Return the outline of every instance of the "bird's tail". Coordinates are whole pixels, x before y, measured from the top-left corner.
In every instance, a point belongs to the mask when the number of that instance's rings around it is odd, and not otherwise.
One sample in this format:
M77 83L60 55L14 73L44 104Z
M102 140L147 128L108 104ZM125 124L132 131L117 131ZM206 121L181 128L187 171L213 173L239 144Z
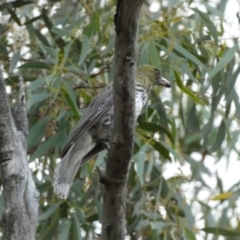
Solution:
M54 176L54 181L53 185L55 194L60 198L63 199L67 199L69 192L71 186L75 176L80 166L84 163L83 159L86 154L94 148L95 144L89 141L84 141L88 138L80 140L84 140L83 141L79 141L72 145L71 147L66 154L57 165L55 169Z
M69 192L71 186L74 178L80 165L81 161L81 160L76 162L72 164L68 164L71 162L71 157L72 149L70 149L68 153L62 158L61 162L58 163L55 169L54 176L54 182L53 187L54 185L54 191L57 196L62 199L67 199Z

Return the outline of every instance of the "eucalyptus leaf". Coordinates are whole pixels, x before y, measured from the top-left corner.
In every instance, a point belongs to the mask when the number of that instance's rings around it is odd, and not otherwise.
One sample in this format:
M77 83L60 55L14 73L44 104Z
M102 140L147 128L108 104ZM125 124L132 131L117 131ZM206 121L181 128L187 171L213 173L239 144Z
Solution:
M20 59L20 51L16 51L18 52L15 52L12 59L10 63L9 70L9 72L12 72L16 67Z
M68 240L69 238L69 233L71 225L71 221L68 219L64 220L66 221L63 220L61 224L61 227L59 235L58 240Z
M227 65L235 56L235 54L237 50L237 45L236 45L231 48L227 49L225 53L218 63L217 64L209 73L209 79L212 79L216 73L217 73Z
M150 41L149 44L149 51L148 49L149 55L149 59L151 64L155 66L159 69L160 69L159 55L159 51L158 51L156 46L154 42L152 41Z
M34 125L30 128L30 130L28 138L28 149L31 149L37 141L43 137L45 128L46 128L47 123L49 120L49 118L45 118L45 119L39 121Z
M79 65L81 65L85 59L90 49L90 42L89 38L85 35L83 35L82 38L82 45L80 58L78 64Z
M224 140L226 132L225 133L226 129L225 122L223 119L218 130L218 134L217 135L214 143L213 146L212 146L210 151L213 152L217 151L221 146Z
M40 214L39 220L45 220L51 216L58 208L60 204L60 202L58 203L53 204L50 208L48 208L46 212L44 212L41 216Z
M48 69L51 69L52 68L51 65L48 64L44 62L28 62L26 63L25 63L18 67L19 69L32 68Z
M220 235L230 237L236 237L240 236L240 233L237 231L230 229L225 228L211 227L205 227L207 228L202 228L201 230L207 233L211 233L218 236Z

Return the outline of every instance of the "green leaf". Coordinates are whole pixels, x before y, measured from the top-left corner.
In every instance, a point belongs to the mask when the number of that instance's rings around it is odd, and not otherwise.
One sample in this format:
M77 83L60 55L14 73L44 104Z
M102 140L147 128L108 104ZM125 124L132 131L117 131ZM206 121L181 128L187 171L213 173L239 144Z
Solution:
M17 8L21 7L25 5L32 4L35 2L31 1L27 1L23 0L25 1L21 1L15 0L17 1L12 1L7 3L6 1L4 4L0 5L0 8L2 11L3 7Z
M201 61L191 53L184 48L180 45L177 43L175 43L174 48L175 50L184 56L186 56L184 57L190 60L197 65L202 68L205 69L205 68ZM169 41L166 42L170 43Z
M83 35L82 42L81 53L80 58L78 64L79 65L81 65L85 59L90 49L90 39L85 35Z
M168 151L169 152L173 154L171 155L173 155L175 159L180 159L178 160L182 159L180 157L174 149L168 144L167 144L164 142L160 140L159 141Z
M166 134L172 142L173 144L174 142L174 140L171 133L166 129L167 128L160 125L154 123L148 122L139 122L141 123L137 126L140 128L147 131L155 133L159 131L160 132Z
M196 106L197 105L193 104L189 112L188 117L187 124L187 128L188 128L190 132L197 132L201 129L200 128L199 120L196 113Z
M56 74L52 73L51 74L45 77L45 82L48 83L46 84L50 86L54 80L55 75Z
M106 57L106 56L111 54L114 48L114 39L110 39L110 40L105 50L101 53L101 57L103 58Z
M161 197L166 199L168 196L168 199L171 194L170 189L170 188L166 179L162 176L161 176L158 181L159 183L159 188L161 196ZM160 187L161 185L161 189Z
M15 10L14 12L11 7L6 7L8 11L11 16L12 19L20 26L21 26L21 22L16 13L15 14Z
M40 20L42 16L40 15L37 16L25 21L22 25L26 25L26 26L32 23L38 21L36 20ZM26 18L28 19L27 16Z
M52 213L51 221L44 221L42 222L45 227L40 233L38 239L41 240L47 240L51 239L58 230L59 219L59 215L58 211L55 211L53 215Z
M77 234L77 238L78 240L82 240L81 231L80 229L81 225L77 216L76 212L74 212L73 215L74 215L74 219L75 227Z
M72 36L72 32L69 31L65 29L61 29L56 27L54 27L50 30L53 32L62 37L63 36Z
M196 79L192 73L190 69L184 61L181 65L181 70L189 76L189 77L193 82L198 84L199 83Z
M15 69L20 58L20 51L18 51L15 53L14 54L10 63L9 70L9 72L11 72Z
M53 84L52 82L52 86L49 86L49 88L53 94L54 98L53 97L54 101L58 95L60 91L62 79L61 80L61 76L60 74L58 75L54 78Z
M204 104L201 99L198 98L188 87L184 86L178 73L179 72L174 71L174 75L175 75L176 82L178 86L182 91L183 92L188 95L188 96L194 100L194 102L195 102L201 105L205 105Z
M186 236L188 240L197 240L195 234L193 232L186 228L184 228L184 231Z
M158 68L159 70L160 68L159 52L160 51L158 51L154 42L155 41L150 41L149 44L149 58L151 65L152 65Z
M69 56L69 53L71 49L72 44L71 43L67 44L64 48L64 63L68 60Z
M66 220L62 220L61 224L60 231L59 235L58 240L68 240L69 238L69 233L71 225L71 223L70 219L64 219Z
M65 43L62 38L58 37L52 30L53 26L52 20L49 16L47 9L44 8L41 10L42 14L42 20L43 20L51 35L53 39L59 47L61 49L65 44Z
M13 83L18 83L19 81L19 76L9 76L9 77L4 79L4 80L6 84L10 84L11 85ZM25 82L29 82L27 81L31 82L35 80L36 78L37 77L30 76L26 76L22 75L24 76L20 75L23 77L23 81Z
M45 100L48 98L49 98L49 94L46 92L41 92L43 93L38 93L30 95L28 100L27 101L27 110L30 111L30 108L35 104Z
M166 206L166 209L173 214L178 216L180 217L184 217L186 216L184 210L180 208L175 204L171 202L168 202Z
M159 154L165 159L163 160L168 160L166 159L170 160L171 159L169 153L168 149L161 143L163 142L157 142L157 141L153 139L148 142L159 152Z
M218 33L216 28L214 24L211 20L208 14L207 14L203 12L198 9L194 8L190 8L194 11L199 15L202 21L203 22L204 22L207 27L209 31L209 34L211 34L211 37L212 35L215 42L216 45L218 45Z
M58 208L61 203L62 202L57 202L59 203L56 203L52 205L48 208L46 212L45 212L41 215L40 215L39 219L40 221L48 219Z
M58 133L54 135L41 144L33 154L31 155L30 160L31 161L32 161L37 158L41 156L42 155L43 155L51 148L56 145L59 141L60 137L62 134L63 133L59 132Z
M227 79L227 84L226 99L227 103L231 98L232 100L232 92L237 79L238 79L240 72L240 67L238 67L236 71L231 75L230 79Z
M74 115L77 120L81 119L80 118L79 110L78 109L76 105L76 97L70 85L66 82L64 82L64 84L66 87L67 88L62 91L65 93L63 93L66 100Z
M147 144L145 144L145 146L144 144L136 155L136 160L137 158L136 165L137 169L136 172L139 178L141 185L145 184L144 183L144 170L145 160L145 156L147 148Z
M148 64L149 61L148 60L150 54L149 53L149 43L147 42L148 43L144 43L142 47L140 52L139 63L138 65L141 65Z
M224 89L225 88L221 87L218 92L215 96L213 96L212 100L211 109L211 113L214 117L214 113L217 108L222 97L224 93Z
M158 230L158 233L161 233L165 227L171 226L174 225L174 224L161 221L153 221L155 222L151 222L150 225L152 229L154 229Z
M39 40L45 45L48 47L51 47L48 41L45 36L41 33L42 32L37 29L34 29L34 32Z
M31 149L38 141L39 140L41 139L44 134L44 131L47 124L49 120L49 118L45 118L45 119L39 121L34 125L30 128L30 130L29 135L27 140L28 142L28 149Z
M231 48L227 49L226 53L224 55L216 65L209 73L209 79L212 79L216 74L217 73L225 67L235 56L235 54L238 48L237 45L236 45Z
M202 229L201 230L207 233L211 233L216 235L220 235L230 237L236 237L240 236L240 232L238 231L236 231L231 229L223 228L211 227L207 227Z
M0 197L0 218L1 222L3 219L2 219L4 215L3 216L5 208L4 203L3 194L1 194Z
M135 216L131 222L131 223L127 225L127 233L129 234L133 234L131 233L135 232L136 227L138 226L142 218L142 216L140 215L136 216Z
M8 56L8 51L6 47L3 43L0 42L0 51L2 55Z
M221 146L225 138L226 130L225 122L223 119L218 130L218 133L215 141L210 151L213 152L217 151Z
M163 126L165 126L167 129L168 123L168 121L165 109L163 104L159 95L157 94L156 94L152 89L150 93L154 100L155 105L154 107L156 110L158 114L160 119L159 123Z
M83 34L89 37L89 38L94 34L95 36L96 32L100 35L101 34L100 27L100 17L98 12L94 12L94 13L90 15L91 20L89 24L84 29L84 30Z
M213 39L210 38L212 37L208 35L204 35L200 37L196 40L196 43L201 44L203 42L208 41Z
M26 63L22 65L19 67L18 67L19 69L32 68L48 69L52 69L52 66L51 65L44 62L30 62Z
M28 94L29 95L33 94L31 93L37 90L45 81L45 77L39 77L37 80L36 78L34 82L33 80L27 90Z

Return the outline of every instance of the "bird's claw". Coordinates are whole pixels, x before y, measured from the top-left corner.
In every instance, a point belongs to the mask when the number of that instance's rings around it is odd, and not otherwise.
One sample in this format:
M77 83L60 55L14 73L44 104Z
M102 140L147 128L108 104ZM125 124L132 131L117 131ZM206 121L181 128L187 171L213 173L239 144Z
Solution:
M110 145L109 141L102 141L102 144L105 149L109 151L110 149Z

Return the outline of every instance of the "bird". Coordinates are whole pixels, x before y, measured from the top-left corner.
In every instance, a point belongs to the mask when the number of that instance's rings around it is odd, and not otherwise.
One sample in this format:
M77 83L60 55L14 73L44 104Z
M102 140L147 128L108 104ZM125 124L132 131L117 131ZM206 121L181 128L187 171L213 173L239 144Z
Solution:
M86 162L91 159L104 149L110 150L113 127L113 117L114 113L113 100L113 84L109 84L104 90L97 95L83 113L82 117L71 134L69 139L66 145L63 149L60 154L61 161L56 165L54 173L54 180L53 185L55 194L60 198L67 200L71 186L78 169ZM135 96L135 119L136 121L147 101L147 97L150 90L154 85L158 85L169 88L171 85L169 81L161 76L160 70L151 65L140 65L137 69L136 73Z

